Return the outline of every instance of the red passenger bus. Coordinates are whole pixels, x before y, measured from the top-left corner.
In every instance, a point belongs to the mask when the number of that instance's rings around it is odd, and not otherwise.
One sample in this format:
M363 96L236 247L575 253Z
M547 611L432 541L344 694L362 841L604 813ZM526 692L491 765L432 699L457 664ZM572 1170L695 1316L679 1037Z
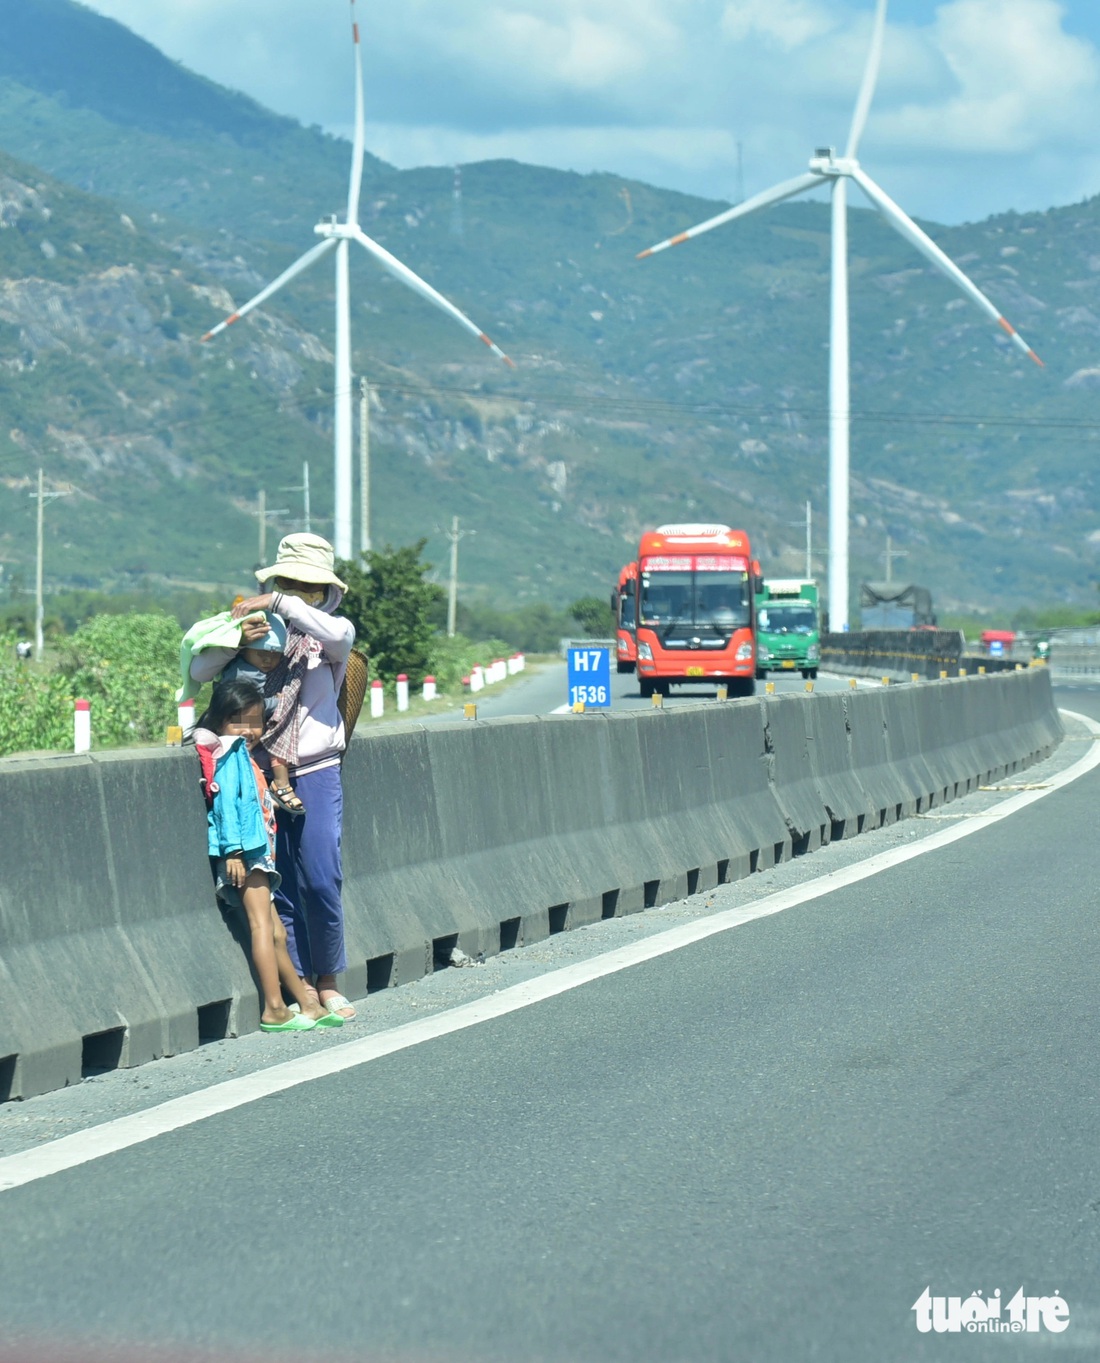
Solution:
M636 613L637 562L631 562L621 569L616 588L611 597L611 608L615 617L616 631L617 671L622 674L635 672L636 656L636 644L635 635Z
M755 593L758 574L746 532L715 524L666 525L642 535L637 564L637 667L642 695L668 694L669 685L702 682L728 684L730 695L751 696L755 689Z

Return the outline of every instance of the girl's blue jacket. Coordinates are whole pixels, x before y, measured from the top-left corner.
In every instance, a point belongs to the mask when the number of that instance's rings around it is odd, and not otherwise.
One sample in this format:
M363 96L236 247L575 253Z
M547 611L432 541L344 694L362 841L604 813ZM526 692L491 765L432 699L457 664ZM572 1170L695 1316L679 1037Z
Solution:
M214 781L207 786L212 796L208 811L208 852L211 857L220 858L237 851L269 850L269 840L250 755L243 736L221 737L200 728L195 735L196 747L206 748L214 757Z

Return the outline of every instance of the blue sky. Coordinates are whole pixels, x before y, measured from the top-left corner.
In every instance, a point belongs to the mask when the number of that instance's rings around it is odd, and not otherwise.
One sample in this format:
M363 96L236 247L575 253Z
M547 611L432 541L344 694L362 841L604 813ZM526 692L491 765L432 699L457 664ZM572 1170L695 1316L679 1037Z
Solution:
M355 0L363 36L367 87L368 148L396 165L451 164L502 156L581 171L605 170L711 198L732 199L801 172L815 145L844 144L866 52L874 0L399 0ZM1100 0L892 0L881 77L860 154L866 169L912 214L942 222L973 220L1000 211L1041 209L1100 193ZM348 0L85 0L89 7L124 23L188 67L256 98L272 109L347 136L352 104Z

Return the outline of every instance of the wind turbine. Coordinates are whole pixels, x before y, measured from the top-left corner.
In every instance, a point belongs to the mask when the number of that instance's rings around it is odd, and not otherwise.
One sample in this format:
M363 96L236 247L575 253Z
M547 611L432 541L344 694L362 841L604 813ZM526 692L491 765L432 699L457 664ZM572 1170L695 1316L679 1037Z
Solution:
M871 45L858 96L844 156L837 157L833 148L818 148L809 163L809 171L758 194L720 214L639 253L640 260L738 218L828 184L831 188L831 289L829 403L829 603L830 627L835 631L849 629L849 450L850 434L847 215L847 181L853 181L893 227L1004 330L1021 351L1041 367L1041 360L986 296L863 170L856 156L872 100L881 58L888 0L878 0Z
M264 289L201 338L208 341L255 309L298 275L329 253L335 252L336 274L335 300L334 405L335 494L333 544L337 556L346 559L352 556L352 416L349 263L349 244L356 241L393 276L458 322L512 368L514 363L466 315L379 244L364 233L358 222L364 148L364 100L359 28L355 16L355 0L350 0L355 64L355 119L351 169L345 222L337 222L335 215L318 223L313 231L322 238Z

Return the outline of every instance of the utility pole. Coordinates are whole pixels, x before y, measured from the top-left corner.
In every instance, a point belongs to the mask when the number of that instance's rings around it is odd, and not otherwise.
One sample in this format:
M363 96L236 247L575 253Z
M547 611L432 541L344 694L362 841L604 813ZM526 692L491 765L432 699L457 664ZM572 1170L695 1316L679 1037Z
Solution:
M360 547L362 555L371 550L370 520L370 470L369 447L369 386L365 377L361 377L360 382Z
M307 459L303 463L302 484L295 486L281 488L284 491L303 493L303 517L302 528L307 533L311 532L310 490L309 469L309 463Z
M69 495L72 489L46 492L44 486L44 474L41 466L38 470L37 492L29 495L37 500L36 596L35 645L35 661L42 661L44 649L44 603L43 580L44 542L44 508L45 500Z
M464 236L464 230L462 196L462 186L461 167L455 165L452 198L452 210L450 224L450 235L461 241Z
M812 502L807 500L804 520L788 523L793 527L805 527L805 578L808 580L813 578L812 559Z
M885 560L885 580L887 584L892 583L893 559L907 556L908 551L893 549L891 536L887 535L886 544L886 548L884 556Z
M447 624L447 636L453 637L456 631L458 548L459 540L465 536L477 534L472 530L459 531L459 518L454 515L450 532L445 532L450 542L450 571Z
M266 492L262 488L258 494L258 562L261 567L266 565L266 533L267 525Z
M266 546L267 526L269 518L289 515L289 508L269 510L266 505L266 490L260 489L257 496L258 538L258 567L266 567Z

